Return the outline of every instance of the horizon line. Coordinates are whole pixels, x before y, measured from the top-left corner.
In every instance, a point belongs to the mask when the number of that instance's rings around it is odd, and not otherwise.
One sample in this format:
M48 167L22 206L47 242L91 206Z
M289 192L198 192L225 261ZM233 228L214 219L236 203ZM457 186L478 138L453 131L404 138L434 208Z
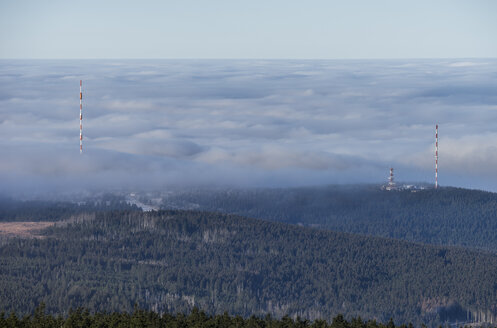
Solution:
M368 57L338 58L301 58L283 57L279 58L273 57L245 57L247 58L239 57L120 57L87 57L79 58L75 57L65 58L33 57L5 58L0 57L0 60L301 60L305 61L314 60L318 61L337 60L344 61L349 60L353 61L358 60L415 60L465 60L470 59L474 60L497 59L497 56L493 57L489 56L487 57L374 57L366 58Z

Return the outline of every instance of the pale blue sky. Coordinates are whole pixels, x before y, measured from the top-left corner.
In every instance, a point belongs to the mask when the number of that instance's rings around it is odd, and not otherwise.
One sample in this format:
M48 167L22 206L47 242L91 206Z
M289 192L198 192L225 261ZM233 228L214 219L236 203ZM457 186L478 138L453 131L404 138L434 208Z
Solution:
M190 0L170 1L108 1L96 0L73 1L1 0L0 5L0 58L307 58L311 59L360 58L444 58L497 57L497 1L483 0L431 0L401 1L397 0L351 1L310 0L306 1L254 0L247 1L225 0L195 1Z

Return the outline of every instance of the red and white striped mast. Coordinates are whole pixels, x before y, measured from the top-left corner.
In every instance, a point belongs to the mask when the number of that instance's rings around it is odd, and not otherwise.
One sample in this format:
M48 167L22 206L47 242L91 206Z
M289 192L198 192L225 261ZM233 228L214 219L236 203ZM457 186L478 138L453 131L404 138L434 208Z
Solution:
M436 124L436 132L435 139L436 137L435 150L435 189L439 188L438 187L438 124Z
M80 80L80 153L82 153L82 142L83 138L82 133L82 80Z
M390 174L388 180L389 180L388 184L390 187L394 187L395 186L394 177L394 169L392 168L390 168Z

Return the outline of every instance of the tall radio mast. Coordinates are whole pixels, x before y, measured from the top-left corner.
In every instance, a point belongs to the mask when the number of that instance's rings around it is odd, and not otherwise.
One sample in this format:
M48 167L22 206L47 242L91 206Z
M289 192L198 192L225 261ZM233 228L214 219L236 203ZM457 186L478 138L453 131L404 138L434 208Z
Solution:
M82 153L82 142L83 138L82 131L82 80L80 80L80 153Z
M438 187L438 124L436 124L436 132L435 139L436 137L435 150L435 189L439 188Z

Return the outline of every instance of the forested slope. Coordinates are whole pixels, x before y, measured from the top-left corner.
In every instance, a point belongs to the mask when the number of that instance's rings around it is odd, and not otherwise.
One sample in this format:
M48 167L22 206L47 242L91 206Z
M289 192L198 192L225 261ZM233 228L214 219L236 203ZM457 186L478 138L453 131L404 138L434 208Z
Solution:
M99 311L132 310L135 303L143 308L158 311L189 311L194 305L211 313L231 313L246 316L270 313L276 316L295 315L310 319L321 318L329 320L338 313L386 321L392 316L397 323L438 323L445 320L466 320L469 310L474 318L490 320L496 312L497 296L497 256L489 253L414 244L401 241L325 231L214 213L185 211L172 211L144 213L121 211L82 215L47 229L42 239L8 239L0 248L0 310L14 310L20 313L30 312L43 300L51 313L64 313L71 307L83 306Z
M210 190L175 193L164 200L163 208L195 208L201 210L216 211L295 224L299 224L338 231L388 237L424 243L443 245L456 245L497 251L497 193L457 188L441 188L437 189L390 191L380 190L379 186L329 186L323 187L240 190Z
M85 213L99 211L108 211L123 210L142 211L135 205L128 204L123 197L109 194L90 200L86 199L79 204L74 202L64 201L30 200L20 200L14 199L0 195L0 222L29 221L57 221L67 219L75 214Z

